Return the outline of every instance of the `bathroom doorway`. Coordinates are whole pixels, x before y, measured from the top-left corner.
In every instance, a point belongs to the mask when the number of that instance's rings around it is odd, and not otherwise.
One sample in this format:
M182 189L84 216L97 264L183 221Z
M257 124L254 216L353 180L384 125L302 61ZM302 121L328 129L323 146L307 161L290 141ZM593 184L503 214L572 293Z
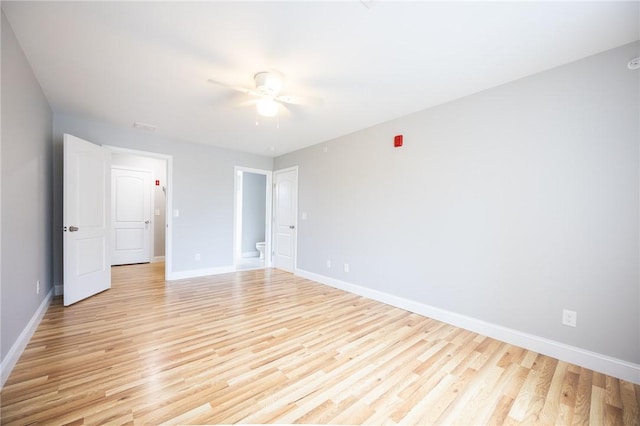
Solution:
M271 245L271 207L272 185L272 171L254 169L235 166L235 204L234 227L234 265L237 270L244 270L265 268L272 266Z

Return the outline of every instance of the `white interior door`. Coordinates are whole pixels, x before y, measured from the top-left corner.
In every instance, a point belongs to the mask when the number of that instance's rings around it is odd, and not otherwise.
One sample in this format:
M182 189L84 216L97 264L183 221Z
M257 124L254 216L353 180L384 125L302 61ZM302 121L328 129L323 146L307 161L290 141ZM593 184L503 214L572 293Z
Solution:
M112 227L112 265L116 265L151 262L151 238L152 234L151 219L151 172L114 167L111 174L112 200L111 205Z
M274 230L274 267L288 271L293 273L295 268L297 224L297 191L298 171L296 166L295 168L287 169L274 172L274 183L275 187L274 202L275 229Z
M70 135L65 134L63 138L64 147L63 180L63 204L64 306L69 305L110 288L111 282L109 229L110 225L110 210L108 206L110 199L110 151L99 146Z

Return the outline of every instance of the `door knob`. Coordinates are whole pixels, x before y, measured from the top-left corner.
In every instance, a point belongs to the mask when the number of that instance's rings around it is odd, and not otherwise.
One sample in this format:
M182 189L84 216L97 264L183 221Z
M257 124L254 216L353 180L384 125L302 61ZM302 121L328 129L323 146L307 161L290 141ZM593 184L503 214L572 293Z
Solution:
M290 225L289 227L290 229L294 229L296 227L294 225Z
M76 232L80 229L78 227L74 226L69 226L69 232Z
M150 222L151 221L147 220L146 219L145 224L149 225L147 224L150 224Z

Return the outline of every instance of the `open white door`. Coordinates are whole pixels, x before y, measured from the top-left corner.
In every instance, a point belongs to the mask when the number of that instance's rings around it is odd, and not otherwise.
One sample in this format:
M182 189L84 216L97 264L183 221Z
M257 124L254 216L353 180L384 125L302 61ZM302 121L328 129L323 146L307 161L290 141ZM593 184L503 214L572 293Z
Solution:
M298 171L296 167L274 172L274 184L275 188L274 199L274 213L275 219L274 240L274 267L285 271L294 272L296 263L295 259L296 253L297 201L297 191Z
M113 167L111 175L111 189L112 199L111 203L112 225L112 250L111 265L118 265L151 262L151 189L151 172L117 167Z
M110 191L111 153L107 149L64 133L63 200L64 306L69 305L110 288L111 282L109 229L110 225Z

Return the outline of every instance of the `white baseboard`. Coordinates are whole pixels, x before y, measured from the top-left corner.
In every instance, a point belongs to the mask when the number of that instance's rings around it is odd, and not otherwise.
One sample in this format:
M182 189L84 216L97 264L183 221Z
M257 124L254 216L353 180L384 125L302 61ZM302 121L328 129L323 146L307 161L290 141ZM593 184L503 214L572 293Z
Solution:
M247 252L242 252L241 255L242 258L250 258L259 257L259 251L249 251Z
M352 293L431 318L511 344L545 355L634 383L640 384L640 365L562 343L460 314L383 292L296 268L296 275Z
M157 263L164 262L165 260L165 256L155 256L151 258L151 263Z
M54 291L52 288L45 297L27 325L23 330L16 341L13 345L0 365L0 389L2 388L9 377L12 371L37 328L42 318L46 312L52 300Z
M199 277L205 276L222 274L226 273L235 272L236 270L234 265L225 266L212 268L206 268L202 269L172 272L168 274L167 279L169 281L176 280Z
M54 297L57 296L62 296L63 294L63 289L64 289L63 285L59 285L58 284L54 285Z

